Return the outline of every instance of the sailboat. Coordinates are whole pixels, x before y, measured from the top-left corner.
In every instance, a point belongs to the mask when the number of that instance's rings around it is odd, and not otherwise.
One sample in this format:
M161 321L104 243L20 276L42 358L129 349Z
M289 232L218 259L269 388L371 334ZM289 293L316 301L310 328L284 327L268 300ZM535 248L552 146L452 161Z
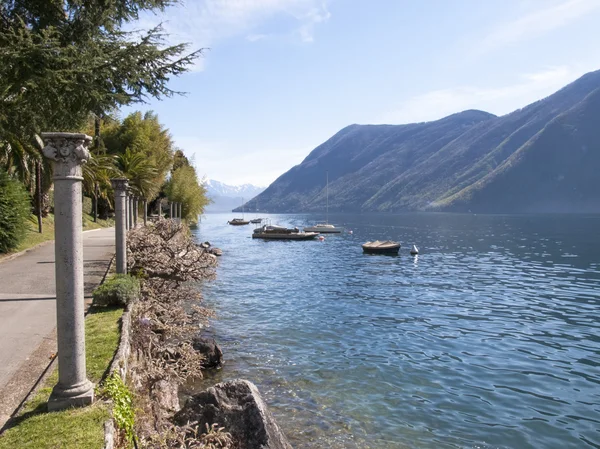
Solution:
M244 217L244 207L243 209L244 204L243 197L242 200L242 218L235 218L227 222L230 225L237 226L244 225L248 225L250 221L245 220Z
M254 218L255 219L250 220L250 223L256 224L260 224L261 223L263 219L258 217ZM256 209L258 215L258 198L256 201Z
M304 228L305 233L306 232L331 233L341 233L344 229L340 227L336 227L328 223L328 173L327 171L326 186L326 222L324 223L318 224L314 226Z

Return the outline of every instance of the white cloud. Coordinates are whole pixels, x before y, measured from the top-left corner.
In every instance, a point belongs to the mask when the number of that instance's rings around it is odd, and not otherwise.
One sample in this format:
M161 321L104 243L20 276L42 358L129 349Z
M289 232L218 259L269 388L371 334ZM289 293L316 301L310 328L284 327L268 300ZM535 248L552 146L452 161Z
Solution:
M524 74L519 77L519 81L511 85L482 87L476 86L461 86L436 90L414 96L405 101L399 108L384 114L374 121L377 123L407 123L434 120L468 109L481 109L499 115L505 114L547 96L591 70L597 70L599 67L579 67L559 66L534 73Z
M545 0L538 0L532 11L512 21L501 23L482 39L475 49L475 53L480 54L486 53L496 48L538 37L551 31L567 25L600 8L600 0L563 0L558 3Z
M188 0L169 8L162 14L147 14L141 17L137 27L144 29L154 26L162 22L171 42L191 42L194 48L203 48L210 47L220 40L241 36L252 42L258 41L271 36L255 31L275 18L291 19L290 30L283 31L289 35L297 35L304 42L313 42L315 26L328 20L330 16L327 6L327 0ZM202 69L202 62L198 68Z

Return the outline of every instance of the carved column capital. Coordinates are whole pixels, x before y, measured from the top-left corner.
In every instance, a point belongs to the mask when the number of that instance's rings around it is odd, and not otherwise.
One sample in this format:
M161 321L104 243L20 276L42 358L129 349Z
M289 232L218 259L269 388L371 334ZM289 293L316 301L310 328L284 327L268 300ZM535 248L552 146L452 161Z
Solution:
M116 193L118 192L123 195L127 193L128 187L128 179L126 178L112 178L111 180L111 184Z
M93 138L85 134L75 133L45 132L40 134L45 144L43 151L44 156L53 161L54 169L54 179L71 179L82 180L82 165L88 161L90 157L88 148Z

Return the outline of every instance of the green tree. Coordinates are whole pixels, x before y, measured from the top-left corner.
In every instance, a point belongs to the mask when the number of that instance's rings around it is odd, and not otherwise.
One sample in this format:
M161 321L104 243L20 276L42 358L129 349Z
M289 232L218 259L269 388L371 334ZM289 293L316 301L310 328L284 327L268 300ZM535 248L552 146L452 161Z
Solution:
M204 209L210 202L207 196L207 192L203 183L199 182L195 168L190 165L184 165L173 171L170 179L165 186L165 192L167 197L170 201L182 203L182 218L192 222L196 222L199 215L203 213Z
M159 186L155 186L156 175L157 171L151 161L147 159L143 152L137 152L129 147L125 152L117 157L117 167L125 177L129 178L129 184L142 198L150 199L154 191L158 191Z
M160 27L141 32L124 32L123 26L137 19L140 12L161 10L175 2L168 0L18 0L0 0L0 138L6 150L9 141L13 158L31 151L33 136L45 130L77 130L82 128L90 112L101 118L120 106L144 101L150 97L168 97L178 93L167 86L171 78L185 72L200 54L200 50L186 54L186 44L164 45L165 37Z
M7 172L0 167L0 253L5 253L13 249L17 246L24 235L26 227L26 222L30 214L30 199L24 186L17 180L9 176Z
M139 187L145 198L150 201L157 196L164 182L173 162L173 142L168 130L161 125L157 115L151 111L144 114L140 112L135 112L126 117L119 126L113 126L105 129L103 135L103 141L108 153L119 155L124 155L126 151L130 151L130 155L139 154L146 160L148 165L154 168L154 176L149 183Z

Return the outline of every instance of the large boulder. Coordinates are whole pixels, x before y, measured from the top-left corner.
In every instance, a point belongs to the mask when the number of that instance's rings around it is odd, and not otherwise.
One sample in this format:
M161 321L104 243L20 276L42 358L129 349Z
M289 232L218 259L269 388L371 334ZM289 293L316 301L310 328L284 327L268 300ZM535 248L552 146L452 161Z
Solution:
M214 338L208 338L199 334L194 337L192 341L192 345L195 350L203 355L204 357L202 364L203 369L222 367L223 361L223 355L222 351L216 342Z
M190 422L198 422L200 428L204 429L207 423L210 427L214 422L225 428L225 431L230 433L236 444L236 448L243 449L293 449L264 403L256 386L247 380L239 379L219 384L189 398L183 409L175 415L175 422L180 425L184 425Z

